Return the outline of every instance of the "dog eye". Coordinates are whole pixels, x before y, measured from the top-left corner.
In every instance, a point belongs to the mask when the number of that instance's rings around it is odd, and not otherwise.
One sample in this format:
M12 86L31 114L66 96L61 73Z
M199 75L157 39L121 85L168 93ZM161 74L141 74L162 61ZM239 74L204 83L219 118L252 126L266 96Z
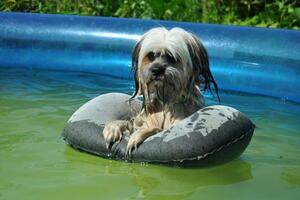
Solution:
M154 52L149 52L147 55L148 58L151 62L154 61L155 57Z
M171 63L175 63L176 61L174 57L170 54L167 54L166 56L169 62Z

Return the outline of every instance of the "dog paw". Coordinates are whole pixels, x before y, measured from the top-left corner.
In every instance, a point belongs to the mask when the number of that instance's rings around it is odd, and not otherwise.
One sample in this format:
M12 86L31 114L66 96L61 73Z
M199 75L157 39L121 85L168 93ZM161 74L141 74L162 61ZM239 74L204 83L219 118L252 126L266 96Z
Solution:
M131 156L132 155L132 151L137 149L138 145L142 143L144 140L144 138L143 138L141 133L137 131L135 132L130 136L127 146L126 150L126 154L127 156Z
M111 122L106 125L103 130L103 135L106 145L107 149L110 149L111 146L114 142L119 141L122 139L123 134L128 133L131 131L131 126L129 122L124 120L118 120Z

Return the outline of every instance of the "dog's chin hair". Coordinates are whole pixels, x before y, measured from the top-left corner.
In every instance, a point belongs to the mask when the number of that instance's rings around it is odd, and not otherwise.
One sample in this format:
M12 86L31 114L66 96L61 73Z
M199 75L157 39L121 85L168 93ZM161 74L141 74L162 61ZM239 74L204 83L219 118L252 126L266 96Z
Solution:
M165 100L165 94L164 96L165 83L162 81L154 81L154 80L148 83L143 85L144 95L145 101L146 101L148 106L151 104L155 104L158 102L164 102Z
M168 67L165 74L164 79L160 81L156 81L154 80L145 85L144 87L147 91L148 95L144 98L149 98L147 103L157 103L157 99L161 104L165 105L170 104L174 104L179 95L183 93L185 86L185 80L189 80L182 76L182 74L177 69L172 67Z
M166 69L165 76L166 76L165 80L168 84L173 85L175 91L179 91L184 89L186 84L186 80L188 80L188 78L186 74L182 74L179 70L173 67L169 67Z

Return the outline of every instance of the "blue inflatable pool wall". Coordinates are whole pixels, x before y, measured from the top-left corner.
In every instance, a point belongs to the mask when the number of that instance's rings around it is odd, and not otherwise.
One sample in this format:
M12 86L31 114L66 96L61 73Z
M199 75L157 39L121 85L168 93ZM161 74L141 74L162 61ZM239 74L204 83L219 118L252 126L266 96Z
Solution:
M144 32L153 27L162 26L169 28L174 27L181 27L198 35L208 50L212 71L221 89L276 97L300 103L300 31L218 25L187 23L164 21L131 19L96 17L89 17L37 14L14 13L0 12L0 67L38 68L54 70L77 71L93 72L127 79L131 78L130 66L131 62L131 51L135 43Z

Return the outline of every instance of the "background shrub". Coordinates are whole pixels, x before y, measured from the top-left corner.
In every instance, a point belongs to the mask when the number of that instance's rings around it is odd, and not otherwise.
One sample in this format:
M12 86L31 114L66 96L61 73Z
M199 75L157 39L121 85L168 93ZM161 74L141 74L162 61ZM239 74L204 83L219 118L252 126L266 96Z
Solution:
M100 16L129 17L137 18L170 20L209 23L253 26L262 27L286 28L299 30L300 26L300 1L294 0L237 0L235 1L229 0L146 0L61 0L0 0L0 11L13 11L24 12L47 13L83 15Z

